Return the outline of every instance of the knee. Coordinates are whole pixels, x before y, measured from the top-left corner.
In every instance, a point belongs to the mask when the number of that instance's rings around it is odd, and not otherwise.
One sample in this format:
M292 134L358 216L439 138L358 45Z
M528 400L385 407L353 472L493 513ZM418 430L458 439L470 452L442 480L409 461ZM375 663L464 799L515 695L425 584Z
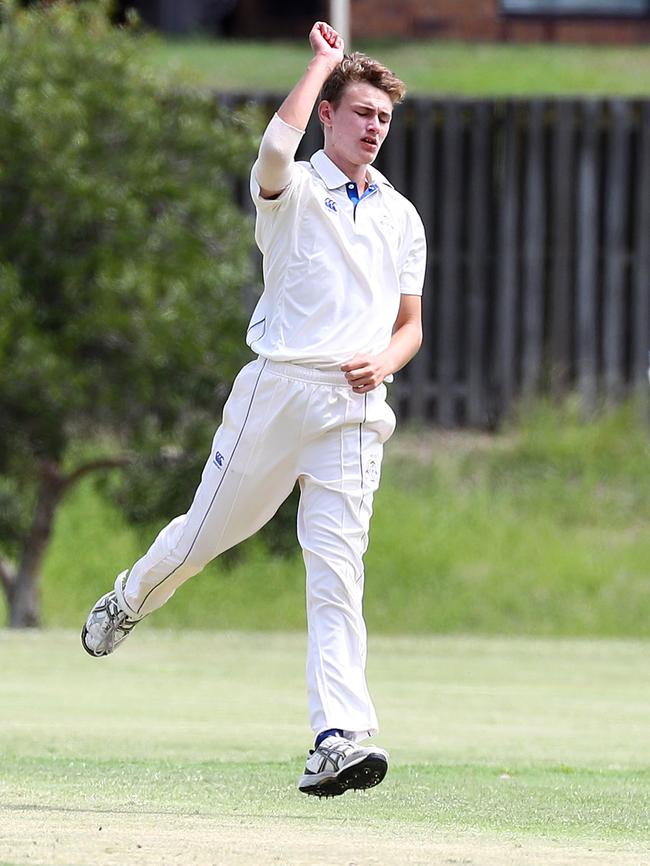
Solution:
M308 601L310 605L327 604L331 605L354 606L360 604L363 593L363 565L361 560L332 557L325 558L316 554L311 553L305 556Z

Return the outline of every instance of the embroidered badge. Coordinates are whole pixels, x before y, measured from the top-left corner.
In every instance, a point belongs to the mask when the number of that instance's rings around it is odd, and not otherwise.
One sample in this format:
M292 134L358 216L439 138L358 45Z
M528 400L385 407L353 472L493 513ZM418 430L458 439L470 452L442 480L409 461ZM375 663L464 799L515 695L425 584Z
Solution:
M377 482L379 477L379 464L377 460L372 456L368 461L366 465L364 474L367 482L373 484Z

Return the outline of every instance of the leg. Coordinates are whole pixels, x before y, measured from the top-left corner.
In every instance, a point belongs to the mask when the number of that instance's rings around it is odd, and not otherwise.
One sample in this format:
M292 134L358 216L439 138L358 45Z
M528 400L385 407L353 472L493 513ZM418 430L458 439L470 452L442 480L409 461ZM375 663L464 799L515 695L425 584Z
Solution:
M394 418L379 393L365 403L358 424L348 422L318 439L305 455L305 468L301 475L301 495L298 530L307 572L308 653L307 672L310 720L315 733L329 729L341 729L349 739L357 741L374 734L377 729L377 719L365 678L366 650L366 631L362 608L364 582L363 557L367 547L373 497L379 481L383 442L393 430Z
M198 572L213 558L253 534L267 522L291 491L296 480L294 431L300 429L299 408L282 386L284 380L265 374L264 361L256 361L246 366L237 378L225 408L222 425L218 429L196 493L188 513L173 520L162 530L148 551L130 570L126 585L118 578L115 589L120 605L135 617L142 617L164 604L183 582Z
M388 769L388 753L372 744L365 746L358 742L377 731L377 719L365 680L366 632L362 609L364 575L363 558L367 546L373 496L379 481L383 443L393 431L394 419L380 392L364 399L361 418L354 424L354 413L342 412L341 426L319 438L309 457L310 470L301 474L301 502L299 516L299 533L307 570L307 602L309 634L307 672L311 723L316 736L315 748L308 758L298 786L303 793L319 797L339 796L348 790L372 788L382 781Z
M129 572L118 576L113 590L101 597L91 610L82 629L82 645L91 656L100 657L110 654L127 636L138 621L170 598L178 587L217 555L252 534L269 520L292 489L296 479L296 431L301 430L304 407L283 385L284 380L268 375L265 362L259 361L247 365L237 378L224 411L223 423L215 435L212 452L206 464L190 510L162 530L148 551Z

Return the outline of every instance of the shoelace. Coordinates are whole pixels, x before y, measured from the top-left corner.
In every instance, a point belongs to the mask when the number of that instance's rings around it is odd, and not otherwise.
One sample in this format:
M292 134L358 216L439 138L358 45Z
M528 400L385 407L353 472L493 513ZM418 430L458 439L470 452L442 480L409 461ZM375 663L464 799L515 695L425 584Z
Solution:
M107 616L105 621L101 627L105 637L99 644L98 648L112 648L115 640L115 634L119 631L125 634L129 632L137 622L135 620L131 620L125 612L119 608L116 600L112 599L108 602L106 609Z
M119 608L116 601L111 599L107 605L107 617L101 629L106 633L121 626L122 622L120 621L128 619L127 614Z

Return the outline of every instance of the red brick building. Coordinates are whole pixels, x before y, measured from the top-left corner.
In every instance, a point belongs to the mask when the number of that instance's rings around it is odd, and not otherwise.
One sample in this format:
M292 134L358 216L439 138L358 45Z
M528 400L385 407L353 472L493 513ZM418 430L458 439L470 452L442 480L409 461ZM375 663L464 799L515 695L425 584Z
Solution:
M399 3L388 0L351 0L351 27L353 36L424 38L478 41L542 41L608 43L637 43L650 41L650 3L643 0L538 0L403 0Z
M629 44L650 42L650 0L349 0L352 39L368 38L482 41L553 42ZM251 38L302 38L314 20L329 18L329 0L185 0L175 3L168 0L119 0L118 5L136 7L150 24L168 32L190 32L200 30L228 36Z

